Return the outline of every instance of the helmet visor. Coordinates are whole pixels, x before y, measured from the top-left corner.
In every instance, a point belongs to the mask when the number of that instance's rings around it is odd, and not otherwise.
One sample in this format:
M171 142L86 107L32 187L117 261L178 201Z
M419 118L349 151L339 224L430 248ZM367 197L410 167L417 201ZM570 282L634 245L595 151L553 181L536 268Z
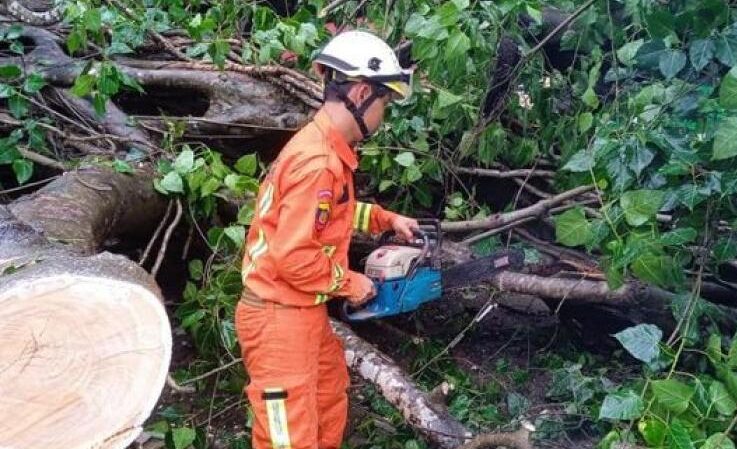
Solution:
M400 74L394 75L370 77L372 81L377 82L387 87L391 91L392 95L391 101L400 104L406 104L409 100L412 94L412 84L413 72L410 70L406 70Z

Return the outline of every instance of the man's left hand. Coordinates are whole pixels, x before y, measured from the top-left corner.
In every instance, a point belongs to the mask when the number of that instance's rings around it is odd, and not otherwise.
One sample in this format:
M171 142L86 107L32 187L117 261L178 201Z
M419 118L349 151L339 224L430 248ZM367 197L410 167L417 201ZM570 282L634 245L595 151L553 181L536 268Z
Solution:
M413 230L419 230L419 224L415 219L399 215L392 221L392 228L396 235L401 237L410 242L414 237Z

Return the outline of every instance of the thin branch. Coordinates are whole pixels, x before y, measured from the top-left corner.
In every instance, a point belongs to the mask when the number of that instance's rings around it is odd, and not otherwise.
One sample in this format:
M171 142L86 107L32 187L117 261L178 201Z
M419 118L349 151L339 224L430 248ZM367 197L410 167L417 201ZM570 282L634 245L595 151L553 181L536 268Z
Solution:
M158 225L148 243L138 263L139 265L143 265L147 258L155 242L158 238L170 216L173 208L174 204L171 199L169 202L164 216Z
M0 190L0 194L7 194L28 189L34 187L48 183L60 177L60 175L56 175L54 176L30 183L25 184L20 186L4 190Z
M19 147L18 150L21 155L25 158L41 165L47 166L59 170L64 171L68 168L64 164L54 159L42 155L22 147Z
M499 178L510 178L531 176L548 177L554 177L556 172L547 170L528 169L502 170L478 168L462 167L453 167L459 173L488 177Z
M241 358L237 358L226 364L214 369L207 372L203 374L186 380L178 385L183 386L188 385L207 378L213 375L221 372L228 369L233 366L239 364L244 360Z
M151 271L151 275L155 278L161 265L163 261L168 244L172 234L174 230L181 220L183 208L182 207L181 200L177 198L176 203L176 213L174 219L167 229L163 239L161 247L158 255L154 265Z
M189 394L195 393L196 389L193 387L184 387L178 384L173 378L169 372L166 378L166 384L173 390L178 393Z

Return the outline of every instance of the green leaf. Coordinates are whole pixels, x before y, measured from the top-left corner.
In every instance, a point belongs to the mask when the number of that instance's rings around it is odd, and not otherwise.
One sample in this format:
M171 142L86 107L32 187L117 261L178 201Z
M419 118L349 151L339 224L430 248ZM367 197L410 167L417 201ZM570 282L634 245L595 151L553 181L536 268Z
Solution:
M578 207L570 209L555 217L555 221L556 241L567 246L578 246L587 244L592 238L592 232L591 225L587 220L583 208Z
M443 109L458 103L462 101L463 97L454 94L444 89L438 89L437 108Z
M17 182L22 185L28 181L31 177L33 173L33 163L25 159L15 159L12 164L12 168L15 174Z
M635 63L635 58L641 46L643 45L644 41L643 39L640 39L630 42L629 42L618 49L616 53L619 60L621 62L625 65L630 66Z
M251 224L254 214L253 204L246 204L240 208L237 217L237 223L246 226L248 226Z
M21 68L16 65L4 65L0 67L0 77L5 78L16 78L21 76L22 72Z
M238 159L234 166L235 170L244 175L249 176L253 176L256 172L258 166L258 162L257 158L255 154L250 154L242 156Z
M721 106L727 109L737 109L737 65L727 73L722 80L719 92L719 100Z
M665 9L656 9L654 12L646 16L647 30L653 38L664 38L674 32L674 18L672 14Z
M211 195L219 189L222 183L217 179L213 177L210 177L203 183L200 189L200 197L203 198L207 197Z
M171 171L161 180L159 184L166 192L170 192L181 193L184 191L183 182L181 176L175 171Z
M692 66L698 71L700 71L713 59L716 48L714 42L710 39L700 39L692 41L689 50L689 55Z
M79 97L83 97L89 94L95 86L97 79L95 76L88 74L83 74L76 78L75 82L71 89L72 94Z
M194 152L189 149L185 149L179 154L173 163L172 167L175 171L181 175L184 175L188 173L193 169L194 165Z
M593 123L593 114L590 112L585 112L578 116L578 122L579 132L583 134L587 132L591 127Z
M737 256L737 242L734 238L728 237L722 237L714 246L713 250L713 255L716 263L723 263L735 259Z
M29 110L28 101L20 95L14 94L9 98L8 105L12 115L16 118L22 118L27 115Z
M119 173L133 173L134 171L133 169L128 162L121 160L117 159L113 161L112 166L115 171Z
M687 430L679 420L674 420L670 425L669 432L671 439L671 445L672 449L694 449L693 443Z
M588 106L593 109L596 109L599 105L599 100L592 86L589 86L582 96L582 101Z
M684 412L688 409L689 403L694 394L694 388L675 379L667 379L665 380L657 380L651 382L651 387L656 400L665 408L673 413L680 414Z
M583 149L573 155L569 161L563 166L563 170L574 172L588 172L595 166L595 161L593 156L593 152Z
M713 147L713 151L712 160L718 160L725 159L737 156L737 117L727 117L720 122L716 131Z
M643 415L644 408L644 404L640 396L631 390L626 390L620 392L610 393L606 396L602 404L599 414L599 419L626 420L636 419Z
M172 429L171 434L173 445L173 449L185 449L192 445L195 440L196 436L196 432L194 429L186 427Z
M90 31L95 32L100 31L102 24L102 19L100 9L95 8L91 8L85 12L83 22L84 20L85 28Z
M39 75L35 73L33 73L24 80L23 91L30 94L34 94L41 90L46 84L45 80Z
M638 278L665 288L676 285L680 282L682 275L672 257L649 252L640 256L632 263L631 268L633 272Z
M83 30L73 30L68 36L66 42L67 48L72 55L84 46L86 42L86 35Z
M409 167L415 163L415 155L411 152L403 152L399 154L393 159L399 164L404 167Z
M737 64L737 36L727 33L717 36L715 43L715 54L718 60L723 64L729 67L732 67Z
M8 98L16 94L16 90L11 86L7 84L3 83L0 83L0 98Z
M191 279L196 281L201 280L204 272L204 265L201 259L192 259L188 264L188 268L189 274Z
M458 27L449 38L446 44L445 53L446 61L451 61L466 57L468 51L471 47L471 41Z
M225 234L229 239L235 243L238 248L242 247L245 241L246 232L244 226L230 226L224 229Z
M666 49L664 42L658 38L657 39L643 43L637 51L636 58L637 65L650 70L654 70L658 67L661 56L665 51Z
M642 324L625 329L614 336L631 355L637 359L649 364L657 360L660 354L660 350L658 345L663 336L662 332L657 326L650 324Z
M703 444L700 449L735 449L735 444L729 436L723 433L718 433L710 436Z
M717 412L725 416L734 416L735 411L737 411L737 403L734 398L732 398L726 387L722 382L714 381L709 388L709 395Z
M664 423L657 419L643 419L638 422L638 429L643 438L648 445L648 447L661 447L665 439L668 429Z
M207 314L205 310L200 309L188 314L182 319L180 324L182 328L186 329L191 328L196 325L200 323Z
M665 193L657 190L636 190L625 192L620 199L620 204L624 211L627 223L631 226L641 226L649 220L654 217L663 204L665 197Z
M679 228L672 231L667 232L660 236L660 241L662 245L669 246L677 246L692 242L695 240L698 234L695 228Z
M685 53L679 50L667 49L661 55L659 61L659 68L661 73L669 80L676 76L685 66L687 61L687 58Z

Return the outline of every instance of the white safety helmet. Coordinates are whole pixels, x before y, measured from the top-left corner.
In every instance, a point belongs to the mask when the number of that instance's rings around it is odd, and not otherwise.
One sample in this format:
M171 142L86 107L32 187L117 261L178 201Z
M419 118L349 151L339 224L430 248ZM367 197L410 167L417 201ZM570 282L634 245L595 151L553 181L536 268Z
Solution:
M379 87L362 105L356 106L347 96L342 88L337 89L337 94L354 117L365 138L370 135L363 119L363 114L376 99L390 93L393 100L402 103L410 98L412 90L412 69L402 69L393 49L377 36L366 31L346 31L333 37L315 59L314 62L322 72L326 87L332 82L340 84L350 82L367 81Z

